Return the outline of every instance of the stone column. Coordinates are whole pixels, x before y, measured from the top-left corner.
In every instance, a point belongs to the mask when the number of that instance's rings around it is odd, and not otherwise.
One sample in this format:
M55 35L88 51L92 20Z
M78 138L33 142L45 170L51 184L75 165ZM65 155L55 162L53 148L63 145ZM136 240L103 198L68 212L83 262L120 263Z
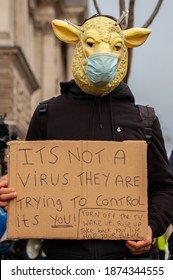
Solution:
M0 45L3 46L13 46L14 44L14 0L0 0Z
M55 57L55 40L51 26L50 22L44 24L42 36L42 78L43 76L42 85L42 97L43 99L47 99L51 97L55 94L55 84L56 76Z

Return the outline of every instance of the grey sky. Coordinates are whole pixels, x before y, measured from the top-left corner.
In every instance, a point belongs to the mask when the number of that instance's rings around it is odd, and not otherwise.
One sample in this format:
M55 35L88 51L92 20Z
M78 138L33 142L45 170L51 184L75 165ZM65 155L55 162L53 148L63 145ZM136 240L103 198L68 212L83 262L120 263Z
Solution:
M173 123L172 119L173 109L173 92L172 88L173 76L173 31L172 32L173 24L173 0L164 0L160 10L152 25L149 26L152 32L147 41L141 46L135 49L133 53L133 61L129 84L135 96L136 103L145 104L153 106L160 120L168 155L173 147ZM152 9L156 6L157 0L136 0L135 21L135 26L138 27L142 26L149 16ZM118 18L119 16L119 11L118 0L96 0L101 10L102 14L108 14ZM89 11L90 15L96 14L96 12L92 3L92 0L88 0L89 4ZM126 1L127 5L128 10L128 1Z

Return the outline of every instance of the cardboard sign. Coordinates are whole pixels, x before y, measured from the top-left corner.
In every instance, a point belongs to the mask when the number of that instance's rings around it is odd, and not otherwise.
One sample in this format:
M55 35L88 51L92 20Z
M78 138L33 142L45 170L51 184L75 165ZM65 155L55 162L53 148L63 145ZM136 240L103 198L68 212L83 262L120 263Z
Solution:
M122 142L92 141L12 141L9 145L9 186L16 188L18 195L16 199L10 201L9 207L7 232L8 238L38 238L69 239L121 239L126 240L131 239L139 240L146 237L148 223L147 214L147 168L146 164L147 144L143 141L126 141Z

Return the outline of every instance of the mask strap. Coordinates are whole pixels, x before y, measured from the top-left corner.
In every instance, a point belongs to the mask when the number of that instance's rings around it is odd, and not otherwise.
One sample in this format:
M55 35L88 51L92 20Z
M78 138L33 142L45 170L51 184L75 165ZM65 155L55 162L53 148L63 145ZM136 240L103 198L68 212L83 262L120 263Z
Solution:
M123 54L122 59L124 59L128 51L127 52L127 48L124 42L124 39L122 43L124 50L125 48L124 55ZM123 50L120 51L123 52Z
M82 62L80 56L78 56L79 61L83 70L83 71L85 75L85 70Z
M88 59L84 50L84 47L82 39L80 38L81 45L83 50L84 58L85 56L86 61L88 61ZM82 67L84 73L85 73L85 69L80 57L79 55L78 57L79 61Z
M84 47L82 39L80 37L80 41L82 46L84 56L87 61L88 61L88 59L84 50Z
M85 32L80 28L78 28L80 27L70 22L72 21L65 19L64 19L65 23L66 22L70 25L71 25L77 29L82 32Z

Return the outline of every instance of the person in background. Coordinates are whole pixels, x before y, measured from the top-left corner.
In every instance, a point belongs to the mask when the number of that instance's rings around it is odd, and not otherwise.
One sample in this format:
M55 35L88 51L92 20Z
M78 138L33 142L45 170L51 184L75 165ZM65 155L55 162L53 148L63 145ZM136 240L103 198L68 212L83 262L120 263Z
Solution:
M1 242L1 238L4 236L6 229L7 214L0 206L0 240Z
M158 259L163 260L165 259L166 243L166 234L162 234L164 235L154 238L153 245L155 248L156 253L157 251Z
M168 238L168 244L169 258L171 260L173 260L173 221L172 219L172 225L171 223L172 228L172 231Z
M170 256L169 254L169 259L173 260L173 217L172 219L172 224L171 222L172 227L172 231L170 235L169 234L168 243L168 249ZM169 159L169 162L172 170L173 172L173 149L172 149Z

